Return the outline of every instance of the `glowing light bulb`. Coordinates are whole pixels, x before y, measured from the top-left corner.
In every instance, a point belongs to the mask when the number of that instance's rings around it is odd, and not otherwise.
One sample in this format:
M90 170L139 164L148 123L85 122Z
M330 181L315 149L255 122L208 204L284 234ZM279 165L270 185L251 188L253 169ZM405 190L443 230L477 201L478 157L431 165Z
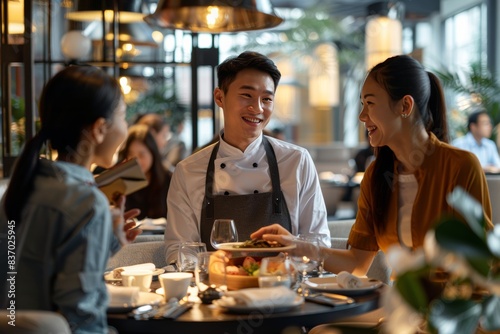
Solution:
M228 14L226 10L220 7L216 6L209 6L204 10L202 11L201 16L201 20L209 29L213 29L220 28L226 25L228 18Z

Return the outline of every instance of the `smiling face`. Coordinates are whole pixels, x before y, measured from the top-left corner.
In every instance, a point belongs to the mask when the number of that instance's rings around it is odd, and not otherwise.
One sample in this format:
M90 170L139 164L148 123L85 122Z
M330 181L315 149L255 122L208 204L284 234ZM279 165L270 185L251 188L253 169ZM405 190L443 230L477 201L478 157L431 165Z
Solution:
M215 100L218 106L222 108L224 113L224 140L230 144L244 151L248 145L261 135L262 131L269 122L274 106L274 96L275 88L274 83L270 75L264 72L253 69L246 69L239 72L232 83L228 87L227 92L224 93L220 88L216 88L214 94Z
M399 141L402 130L402 122L405 120L400 116L403 109L402 100L397 102L393 102L386 91L370 76L368 76L363 86L361 93L361 99L362 109L359 115L360 121L364 122L369 136L370 144L374 147L391 146Z

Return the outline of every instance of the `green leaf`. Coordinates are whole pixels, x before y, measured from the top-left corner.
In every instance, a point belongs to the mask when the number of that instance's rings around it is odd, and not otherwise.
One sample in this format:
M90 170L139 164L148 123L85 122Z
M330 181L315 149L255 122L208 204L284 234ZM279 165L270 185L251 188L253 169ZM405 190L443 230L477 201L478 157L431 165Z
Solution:
M447 218L439 223L435 228L435 234L436 240L440 246L450 251L460 254L468 259L473 258L491 259L493 256L485 241L471 231L471 229L458 219L454 218Z
M487 243L490 250L496 257L500 259L500 225L495 225L494 229L487 234Z
M451 301L441 300L436 300L430 305L429 321L434 329L435 327L440 334L453 334L460 333L462 334L475 333L481 314L482 306L475 302L467 300L455 300Z
M395 283L395 287L406 302L419 312L424 313L427 311L428 303L427 295L425 290L421 283L421 277L423 276L421 271L409 271L401 275L400 275Z
M480 203L461 187L457 185L450 194L447 195L447 202L458 212L464 217L467 223L476 235L484 239L485 237L485 223L483 209Z
M467 261L474 270L480 274L485 277L488 277L490 273L491 267L491 261L487 259L470 258L466 257Z
M493 295L487 299L483 304L483 317L481 321L481 325L483 329L490 330L500 330L500 296Z

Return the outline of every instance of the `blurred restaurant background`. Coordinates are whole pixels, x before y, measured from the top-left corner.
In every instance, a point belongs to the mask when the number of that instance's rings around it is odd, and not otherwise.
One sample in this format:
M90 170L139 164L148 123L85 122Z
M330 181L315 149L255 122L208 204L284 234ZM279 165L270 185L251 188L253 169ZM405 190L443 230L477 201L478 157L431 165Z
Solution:
M497 79L500 67L499 5L497 0L408 0L381 2L370 0L187 0L170 1L143 0L1 0L1 140L1 175L6 183L25 141L36 133L39 121L37 103L43 85L62 68L75 64L99 66L115 76L121 84L128 105L127 118L131 124L139 114L154 112L166 116L171 127L191 151L209 142L223 126L222 112L214 104L212 93L216 84L215 67L226 58L246 50L253 50L267 55L275 61L283 75L276 96L274 115L268 129L278 131L284 139L305 147L310 151L320 175L329 215L340 219L353 217L361 173L354 158L357 152L368 147L364 128L357 118L360 108L359 96L361 85L368 69L391 55L410 54L440 76L446 88L451 136L455 138L466 132L467 114L479 108L487 108L496 126L500 121L500 90Z

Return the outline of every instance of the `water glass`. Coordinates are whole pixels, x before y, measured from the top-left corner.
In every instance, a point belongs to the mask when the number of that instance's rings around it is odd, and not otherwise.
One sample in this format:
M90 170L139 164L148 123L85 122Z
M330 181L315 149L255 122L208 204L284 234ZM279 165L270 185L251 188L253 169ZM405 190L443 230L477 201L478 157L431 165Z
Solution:
M226 265L227 259L223 251L216 251L214 252L206 252L198 253L198 258L195 273L196 287L197 285L199 293L198 295L204 304L210 304L213 300L221 298L223 293L227 291L226 274Z
M218 249L218 245L226 243L234 242L238 242L238 233L235 224L234 220L230 219L216 219L214 222L211 233L210 240L211 244L213 248Z
M285 286L289 288L291 287L293 279L295 272L293 265L290 260L282 252L278 256L272 257L267 257L262 259L259 271L259 278L258 276L259 287L264 287Z
M184 242L179 245L178 256L178 267L179 271L184 272L189 272L194 273L196 268L197 258L197 253L207 252L206 244L201 242Z

